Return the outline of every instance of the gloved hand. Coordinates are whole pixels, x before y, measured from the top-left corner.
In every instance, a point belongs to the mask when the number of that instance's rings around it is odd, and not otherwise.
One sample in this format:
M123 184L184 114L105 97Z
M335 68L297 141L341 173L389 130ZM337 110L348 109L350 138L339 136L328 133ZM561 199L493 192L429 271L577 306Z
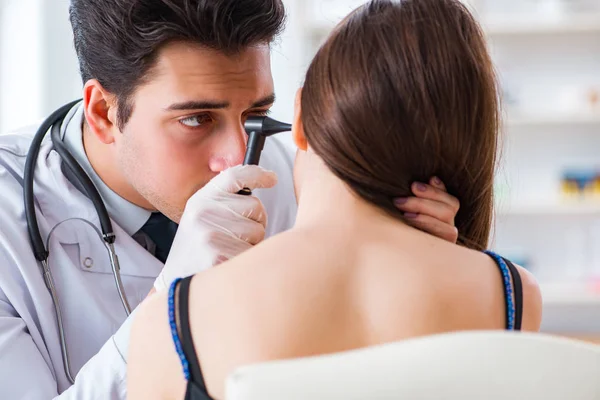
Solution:
M247 196L236 194L243 188L255 189L260 188L272 188L278 181L275 173L254 165L232 167L220 173L188 200L178 228L177 233L164 267L154 284L157 291L167 288L173 280L179 277L186 277L210 268L238 255L264 239L267 215L262 203L256 196Z

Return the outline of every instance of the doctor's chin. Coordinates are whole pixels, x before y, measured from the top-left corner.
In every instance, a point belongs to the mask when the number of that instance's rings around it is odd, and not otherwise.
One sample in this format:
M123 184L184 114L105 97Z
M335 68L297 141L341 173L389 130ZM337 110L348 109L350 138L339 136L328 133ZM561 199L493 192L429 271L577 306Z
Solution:
M2 0L0 7L0 399L106 400L507 399L600 400L600 74L600 3L596 0L237 0Z

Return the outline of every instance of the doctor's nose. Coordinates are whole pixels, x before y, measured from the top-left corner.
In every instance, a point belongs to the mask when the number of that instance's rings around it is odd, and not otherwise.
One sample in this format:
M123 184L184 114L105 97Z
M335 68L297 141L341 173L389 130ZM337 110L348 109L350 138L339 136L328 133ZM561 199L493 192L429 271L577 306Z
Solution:
M234 166L242 164L245 156L247 141L247 135L242 124L241 124L233 129L229 129L221 135L218 138L214 146L209 163L210 170L217 173Z

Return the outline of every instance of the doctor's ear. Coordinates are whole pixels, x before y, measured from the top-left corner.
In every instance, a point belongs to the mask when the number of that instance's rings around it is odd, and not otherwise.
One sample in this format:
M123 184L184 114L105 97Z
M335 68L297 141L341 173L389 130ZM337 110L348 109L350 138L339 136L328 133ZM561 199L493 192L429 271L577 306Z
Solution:
M308 145L304 132L301 115L301 104L302 88L299 88L296 94L295 103L295 109L294 118L292 126L292 135L294 142L299 149L303 151L307 151Z
M86 82L83 92L83 102L86 120L91 132L102 142L106 144L110 144L114 142L115 138L115 128L117 128L117 103L116 96L105 90L98 80L93 79Z

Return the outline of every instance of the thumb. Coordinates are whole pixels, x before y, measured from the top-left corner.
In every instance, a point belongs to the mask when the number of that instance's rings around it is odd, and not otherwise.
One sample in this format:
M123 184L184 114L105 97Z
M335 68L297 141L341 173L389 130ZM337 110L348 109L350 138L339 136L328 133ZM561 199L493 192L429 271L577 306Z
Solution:
M208 185L229 193L236 193L244 188L252 190L262 188L272 188L277 182L277 176L273 171L269 171L257 165L238 165L222 172L210 181Z

